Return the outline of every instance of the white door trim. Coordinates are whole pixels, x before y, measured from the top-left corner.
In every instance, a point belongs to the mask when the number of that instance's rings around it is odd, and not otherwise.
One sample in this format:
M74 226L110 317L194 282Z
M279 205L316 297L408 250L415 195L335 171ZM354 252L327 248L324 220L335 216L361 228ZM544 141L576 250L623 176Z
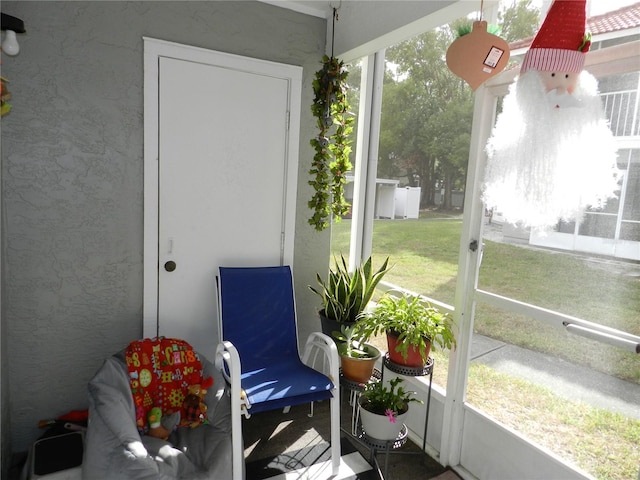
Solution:
M292 265L294 252L295 216L297 185L299 141L299 129L301 106L302 67L255 59L151 38L143 37L144 47L144 192L143 236L143 335L147 337L158 335L158 240L159 212L158 189L159 127L159 58L166 57L205 63L211 63L213 59L221 65L241 71L251 72L288 80L290 91L288 110L289 114L289 130L286 148L287 165L285 182L286 190L283 194L285 201L282 263Z

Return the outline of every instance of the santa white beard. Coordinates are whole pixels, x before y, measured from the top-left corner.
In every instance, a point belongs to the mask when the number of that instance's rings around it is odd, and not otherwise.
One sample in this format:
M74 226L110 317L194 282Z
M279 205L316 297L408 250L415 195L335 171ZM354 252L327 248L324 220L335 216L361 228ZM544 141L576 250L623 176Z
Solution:
M562 106L555 108L556 100L548 95L538 72L531 69L520 76L510 88L486 149L488 155L483 196L486 208L494 208L502 214L508 222L545 230L561 221L579 220L587 207L602 207L606 200L614 195L617 188L616 147L613 136L607 124L600 99L597 94L597 81L590 73L583 71L569 102L559 102Z

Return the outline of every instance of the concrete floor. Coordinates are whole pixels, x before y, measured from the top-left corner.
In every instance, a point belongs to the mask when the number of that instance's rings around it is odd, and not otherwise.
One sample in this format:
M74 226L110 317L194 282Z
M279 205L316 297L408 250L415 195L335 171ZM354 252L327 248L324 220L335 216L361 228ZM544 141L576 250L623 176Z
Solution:
M313 419L308 417L310 409L308 405L293 407L290 412L285 414L280 410L257 414L248 419L243 419L243 430L245 446L245 457L247 463L267 458L272 458L284 453L300 450L319 443L328 442L330 430L329 425L329 401L315 403ZM420 454L420 448L408 440L401 448L388 455L388 460L386 480L430 479L442 474L447 470L436 461L426 455ZM342 436L361 453L366 460L370 460L371 454L370 450L359 443L356 439L350 438L351 422L351 409L347 400L343 399L341 412ZM377 456L382 472L385 472L385 453L379 452Z

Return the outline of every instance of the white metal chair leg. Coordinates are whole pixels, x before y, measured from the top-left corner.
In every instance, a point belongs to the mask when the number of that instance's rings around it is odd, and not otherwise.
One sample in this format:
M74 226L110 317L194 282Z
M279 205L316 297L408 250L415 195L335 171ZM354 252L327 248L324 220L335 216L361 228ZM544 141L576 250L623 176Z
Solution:
M242 438L241 434L242 430L240 409L238 401L232 402L232 457L232 480L243 480L244 460L244 452Z
M219 368L230 383L231 416L232 428L232 480L243 480L244 474L244 452L242 434L242 420L241 420L243 404L239 372L241 372L239 354L231 342L223 342L217 346L215 364ZM230 375L226 374L225 367L229 369Z
M313 368L318 369L315 365L317 359L318 349L324 353L322 366L320 371L330 377L335 386L330 401L330 421L331 431L330 435L331 449L332 475L337 475L339 470L341 453L340 438L340 397L339 374L339 359L336 346L332 339L326 335L319 332L313 332L309 336L306 342L302 360L307 365Z
M337 475L339 470L341 453L340 438L340 404L339 387L336 387L334 394L330 401L331 419L331 448L332 470L332 475Z

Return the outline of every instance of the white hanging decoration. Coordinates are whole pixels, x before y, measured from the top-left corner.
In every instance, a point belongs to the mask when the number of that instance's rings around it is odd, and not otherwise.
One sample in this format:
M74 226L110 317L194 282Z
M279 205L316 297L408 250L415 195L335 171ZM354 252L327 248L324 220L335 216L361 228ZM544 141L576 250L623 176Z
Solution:
M486 147L487 155L483 199L487 208L494 208L502 214L507 222L546 231L560 220L579 221L588 207L601 208L617 189L616 148L613 136L608 126L597 90L597 81L590 73L582 71L585 50L590 46L584 34L584 1L556 0L523 63L520 75L504 99L503 107ZM573 33L565 35L572 26L581 29L578 37ZM568 49L567 41L576 44ZM557 33L558 26L565 31Z

